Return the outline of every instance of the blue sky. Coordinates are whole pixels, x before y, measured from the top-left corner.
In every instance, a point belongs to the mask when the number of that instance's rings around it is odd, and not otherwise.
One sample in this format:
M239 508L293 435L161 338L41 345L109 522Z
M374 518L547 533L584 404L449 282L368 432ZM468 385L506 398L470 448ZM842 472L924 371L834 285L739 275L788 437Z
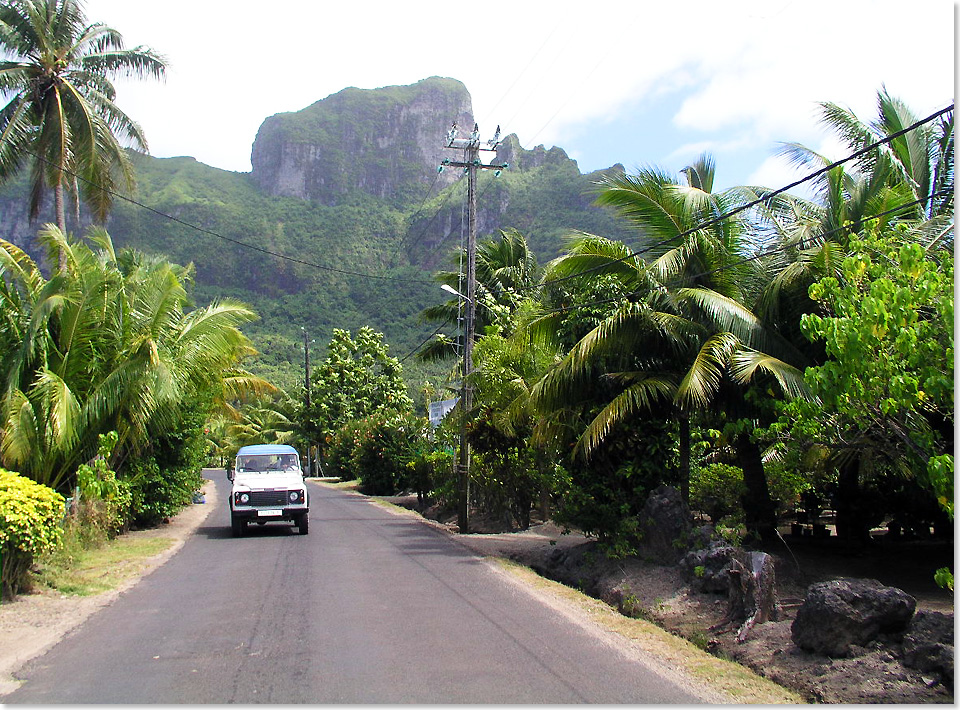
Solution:
M88 19L112 25L130 45L147 44L168 57L169 71L165 83L118 83L118 103L143 125L155 156L189 155L217 168L249 172L250 149L261 121L274 113L298 110L348 86L367 88L410 83L435 75L458 78L467 85L484 136L501 123L504 133L516 133L525 147L560 145L586 172L622 162L628 170L653 163L675 174L702 151L710 152L718 163L718 187L749 183L778 187L797 176L772 157L779 141L796 141L841 158L841 150L817 127L817 101L832 101L849 107L865 120L873 117L876 92L882 84L924 116L953 102L955 82L956 3L946 0L830 0L679 0L673 4L620 0L595 3L529 0L472 6L431 1L346 3L309 0L276 0L268 5L240 0L167 0L161 5L123 0L86 0Z

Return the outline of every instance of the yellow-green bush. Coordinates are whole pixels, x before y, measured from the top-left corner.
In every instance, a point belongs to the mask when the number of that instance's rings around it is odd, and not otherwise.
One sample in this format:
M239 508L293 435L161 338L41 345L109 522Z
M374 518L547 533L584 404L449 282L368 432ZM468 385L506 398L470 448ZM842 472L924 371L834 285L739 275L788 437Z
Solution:
M0 588L3 596L10 598L26 586L28 571L34 560L42 554L54 549L60 544L62 537L61 523L64 512L64 498L49 487L39 484L16 473L0 469L0 563Z

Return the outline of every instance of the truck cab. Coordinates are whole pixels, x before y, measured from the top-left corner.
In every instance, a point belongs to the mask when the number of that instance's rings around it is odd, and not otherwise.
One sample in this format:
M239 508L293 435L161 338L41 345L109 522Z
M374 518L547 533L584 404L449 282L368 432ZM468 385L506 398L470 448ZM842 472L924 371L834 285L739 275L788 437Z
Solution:
M253 445L242 447L237 454L233 470L228 469L227 475L232 484L229 503L230 507L232 532L234 537L242 536L248 524L254 523L262 525L268 522L292 521L302 536L308 534L309 518L309 495L304 479L297 452L293 447L285 445Z

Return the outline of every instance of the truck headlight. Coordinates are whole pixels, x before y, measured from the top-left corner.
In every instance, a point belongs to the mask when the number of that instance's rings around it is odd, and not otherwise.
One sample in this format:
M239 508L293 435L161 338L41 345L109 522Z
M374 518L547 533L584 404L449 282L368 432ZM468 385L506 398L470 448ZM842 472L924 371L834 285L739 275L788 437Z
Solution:
M248 493L235 493L235 502L238 504L246 504L249 502L250 498Z
M304 499L303 491L294 490L289 492L289 501L292 503L301 503Z

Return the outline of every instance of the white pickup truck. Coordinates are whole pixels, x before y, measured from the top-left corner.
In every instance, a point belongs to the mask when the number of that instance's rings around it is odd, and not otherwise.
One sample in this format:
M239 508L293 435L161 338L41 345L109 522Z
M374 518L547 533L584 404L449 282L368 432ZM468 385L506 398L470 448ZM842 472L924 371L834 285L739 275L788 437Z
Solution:
M308 535L309 497L296 449L286 445L253 445L243 447L237 452L235 469L228 471L228 478L233 482L230 497L231 524L234 537L241 537L249 523L263 524L276 521L292 521L301 535Z

